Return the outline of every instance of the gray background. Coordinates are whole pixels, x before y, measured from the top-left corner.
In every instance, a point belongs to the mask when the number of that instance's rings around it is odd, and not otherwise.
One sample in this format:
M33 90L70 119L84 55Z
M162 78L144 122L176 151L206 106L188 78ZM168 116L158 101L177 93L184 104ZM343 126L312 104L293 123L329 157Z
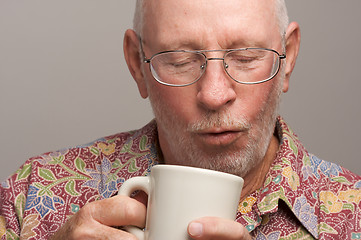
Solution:
M45 152L88 142L100 137L131 129L139 128L150 120L152 116L148 101L140 98L123 59L122 46L123 31L130 27L135 1L115 0L0 0L0 162L0 179L2 180L12 173L29 157ZM361 39L361 0L340 1L336 0L288 0L290 19L300 23L302 32L301 50L291 82L290 91L284 95L282 106L282 114L286 120L311 152L326 160L339 163L357 173L361 174L359 151L359 137L361 133L361 79L360 75Z

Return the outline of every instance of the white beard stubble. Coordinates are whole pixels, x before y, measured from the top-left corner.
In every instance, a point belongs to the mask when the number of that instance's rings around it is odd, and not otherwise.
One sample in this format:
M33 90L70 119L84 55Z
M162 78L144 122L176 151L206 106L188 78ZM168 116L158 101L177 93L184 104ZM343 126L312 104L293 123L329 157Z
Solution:
M266 97L259 115L256 120L256 124L252 124L243 116L233 116L231 112L221 111L223 112L209 112L204 114L201 121L187 125L180 121L173 109L156 93L149 96L158 127L164 133L170 147L170 151L174 159L170 159L173 164L197 167L220 171L244 177L248 172L262 161L268 149L275 127L276 120L278 113L284 75L283 67L281 67L279 79L268 96ZM214 126L237 126L238 129L247 129L247 143L242 149L233 149L230 151L223 151L208 153L197 147L193 140L190 136L189 131L205 129ZM277 80L273 78L271 81Z

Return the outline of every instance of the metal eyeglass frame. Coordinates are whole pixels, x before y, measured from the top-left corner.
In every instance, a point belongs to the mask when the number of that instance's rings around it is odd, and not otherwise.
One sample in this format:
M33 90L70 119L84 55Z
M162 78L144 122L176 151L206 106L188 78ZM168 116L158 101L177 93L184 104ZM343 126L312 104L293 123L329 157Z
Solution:
M208 61L215 60L222 60L224 69L228 76L233 80L238 83L243 84L258 84L269 81L275 77L278 73L280 69L281 64L281 60L286 58L286 54L279 54L276 50L265 48L259 48L253 47L247 48L231 49L205 50L174 50L162 51L157 53L153 55L149 58L146 58L143 48L141 39L139 38L141 51L143 56L143 62L149 64L150 71L155 80L161 84L168 86L177 87L182 87L191 85L198 81L203 75L207 66ZM273 52L277 54L279 59L277 70L274 74L267 79L255 82L243 82L235 79L228 73L227 69L227 65L225 62L225 57L229 52L236 51L240 50L265 50ZM151 60L158 55L166 53L171 53L174 52L183 52L194 53L203 55L205 60L205 64L200 67L205 69L204 71L198 78L191 82L186 84L172 84L164 82L160 80L155 77L151 68ZM217 58L215 57L209 58L204 54L210 52L225 52L222 58Z

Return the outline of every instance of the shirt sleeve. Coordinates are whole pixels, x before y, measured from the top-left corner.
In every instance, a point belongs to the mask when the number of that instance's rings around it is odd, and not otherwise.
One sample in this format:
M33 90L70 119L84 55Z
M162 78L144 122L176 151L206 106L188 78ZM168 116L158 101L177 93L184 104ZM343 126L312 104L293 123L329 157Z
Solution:
M19 239L20 237L21 230L25 228L23 219L26 201L26 195L28 187L28 177L30 176L31 164L24 164L17 172L6 180L1 183L0 190L0 235L1 239Z

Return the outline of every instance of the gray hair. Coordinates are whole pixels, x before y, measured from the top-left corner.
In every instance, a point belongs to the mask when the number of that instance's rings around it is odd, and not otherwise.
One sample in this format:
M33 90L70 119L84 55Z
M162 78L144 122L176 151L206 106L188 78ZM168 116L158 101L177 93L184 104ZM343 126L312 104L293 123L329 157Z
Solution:
M284 38L285 34L287 28L289 23L289 19L287 9L285 2L285 0L274 0L275 4L275 7L276 15L278 18L278 25L281 36ZM139 35L141 35L144 21L143 18L145 9L144 4L147 0L136 0L136 5L134 17L133 22L133 28L135 32Z
M143 23L144 12L144 8L143 6L144 0L136 0L136 4L134 16L133 21L133 28L135 32L139 35L141 35L142 31Z
M289 24L289 20L288 13L286 5L285 0L275 0L276 15L278 19L278 25L281 36L285 36L286 31Z

